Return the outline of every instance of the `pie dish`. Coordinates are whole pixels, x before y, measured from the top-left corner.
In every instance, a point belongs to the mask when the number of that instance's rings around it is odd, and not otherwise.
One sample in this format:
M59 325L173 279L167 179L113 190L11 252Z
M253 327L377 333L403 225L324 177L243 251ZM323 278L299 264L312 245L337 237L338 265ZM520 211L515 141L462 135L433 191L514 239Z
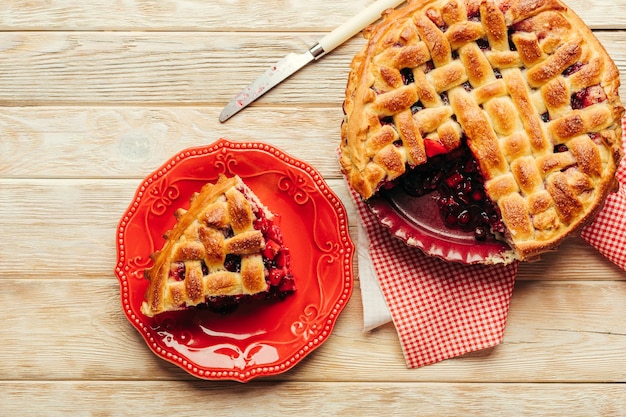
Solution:
M354 247L349 235L347 214L343 204L313 167L269 144L221 139L210 145L186 149L173 156L140 183L132 200L120 220L116 234L117 254L116 274L120 283L120 292L123 311L131 325L136 328L152 352L198 378L214 380L228 379L243 382L284 372L298 364L327 340L351 295L353 287L352 263ZM227 314L205 308L166 312L149 317L140 312L148 284L143 271L151 266L150 254L163 247L163 234L176 226L174 211L179 207L187 205L192 195L208 182L216 182L220 175L239 176L261 201L276 215L274 220L280 225L285 245L291 250L291 269L297 281L297 291L281 301L243 304Z
M225 313L245 301L267 298L283 298L295 291L294 277L290 269L289 249L284 246L280 227L273 221L274 215L242 180L239 176L227 177L219 174L217 182L205 184L199 192L192 195L188 209L179 208L173 213L177 220L176 226L165 234L166 241L163 248L151 255L154 265L144 270L144 275L150 282L146 295L146 301L142 302L141 312L149 317L168 311L176 311L204 305Z
M615 172L621 156L621 117L624 111L618 95L619 70L584 22L559 0L411 0L405 8L388 11L381 22L363 31L368 42L353 59L346 89L340 163L351 186L366 200L402 184L419 167L427 173L407 181L418 194L436 189L443 216L450 216L451 223L476 226L475 219L483 217L488 230L475 229L478 241L495 238L506 242L511 249L507 256L484 259L484 263L535 259L543 252L557 248L561 241L589 222L616 185ZM476 166L448 172L440 168L450 159L460 160L453 152L465 149ZM444 172L434 187L423 179L431 170ZM457 195L470 202L459 209ZM480 207L472 214L469 206Z

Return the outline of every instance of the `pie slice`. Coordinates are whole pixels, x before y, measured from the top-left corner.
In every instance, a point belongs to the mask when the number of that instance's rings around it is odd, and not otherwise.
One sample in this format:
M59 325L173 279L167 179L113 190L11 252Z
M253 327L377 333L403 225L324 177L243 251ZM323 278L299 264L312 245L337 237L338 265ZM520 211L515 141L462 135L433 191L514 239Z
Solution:
M295 282L290 267L289 249L284 246L281 232L272 214L238 176L228 178L222 174L214 185L209 183L203 186L200 192L193 195L188 210L178 208L175 213L177 224L164 235L166 240L162 249L152 254L153 266L143 272L146 278L150 281L141 310L144 315L151 317L162 312L184 310L195 306L204 305L225 313L245 300L265 298L282 298L295 291Z
M471 227L480 224L476 239L486 239L485 234L506 241L512 249L512 259L528 260L557 247L562 241L588 223L616 185L615 172L621 157L621 118L624 111L618 95L619 71L598 40L578 16L558 0L409 0L406 7L386 12L381 22L365 30L366 44L353 59L347 84L341 135L341 167L351 186L366 200L400 184L415 195L437 190L442 215L451 226Z

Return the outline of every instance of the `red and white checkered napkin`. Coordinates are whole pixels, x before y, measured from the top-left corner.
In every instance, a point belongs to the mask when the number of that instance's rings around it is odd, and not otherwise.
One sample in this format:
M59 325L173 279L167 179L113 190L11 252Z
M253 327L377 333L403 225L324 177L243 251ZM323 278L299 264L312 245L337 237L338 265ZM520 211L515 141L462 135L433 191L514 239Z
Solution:
M353 197L362 220L359 244L359 274L362 288L365 328L369 329L385 321L386 310L382 312L370 303L376 301L376 291L380 288L389 313L398 333L407 366L413 368L430 364L463 354L497 345L502 339L510 301L517 271L517 264L491 266L450 263L425 255L418 249L410 247L391 235L376 219L359 197L351 189ZM620 190L609 197L605 206L593 224L586 227L581 236L613 262L626 270L626 187L620 184ZM626 184L626 163L622 162L618 177L621 184ZM626 133L626 120L622 124Z

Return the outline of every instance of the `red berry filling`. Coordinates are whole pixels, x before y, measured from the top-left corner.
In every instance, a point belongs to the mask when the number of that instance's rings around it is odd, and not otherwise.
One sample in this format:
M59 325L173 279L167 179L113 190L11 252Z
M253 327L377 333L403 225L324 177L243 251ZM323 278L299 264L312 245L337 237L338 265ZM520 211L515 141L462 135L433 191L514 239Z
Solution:
M293 276L290 271L290 256L289 249L283 245L283 238L279 227L271 220L266 218L264 214L260 210L257 214L258 217L254 224L255 229L259 230L263 233L266 245L263 254L265 267L269 271L266 280L269 285L269 291L266 298L283 298L291 293L295 291L295 281Z
M183 281L185 277L185 266L183 262L175 262L170 265L169 278L178 281Z
M400 71L404 85L407 85L415 82L414 75L411 69L409 68L405 68L401 70Z
M600 85L594 85L596 86L591 86L584 89L575 93L571 97L571 105L572 109L582 109L590 106L594 104L601 103L607 99L606 95L604 91Z
M428 157L433 157L440 154L444 154L448 152L447 148L442 144L438 141L429 139L425 139L424 142L425 147L425 151Z
M414 168L401 179L401 184L406 193L413 196L419 197L436 191L440 216L447 227L468 231L473 231L476 240L483 241L490 237L494 237L496 233L504 233L504 228L498 208L486 196L484 192L484 180L478 169L478 165L464 141L462 146L444 155L437 155L429 159L428 163Z
M224 263L224 267L227 271L234 272L240 272L241 268L241 257L237 255L232 254L228 254L225 258Z
M579 71L585 65L582 63L578 62L565 69L562 75L566 77L567 77Z

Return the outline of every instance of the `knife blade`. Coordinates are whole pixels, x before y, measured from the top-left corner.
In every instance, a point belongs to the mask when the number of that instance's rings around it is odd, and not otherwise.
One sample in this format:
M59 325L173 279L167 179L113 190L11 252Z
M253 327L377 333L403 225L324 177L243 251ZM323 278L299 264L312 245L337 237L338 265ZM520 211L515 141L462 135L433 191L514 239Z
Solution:
M406 0L378 0L326 35L315 44L306 52L298 54L290 53L267 70L232 99L222 111L218 120L223 123L280 83L308 64L321 58L352 37L367 26L380 18L383 11L397 6Z

